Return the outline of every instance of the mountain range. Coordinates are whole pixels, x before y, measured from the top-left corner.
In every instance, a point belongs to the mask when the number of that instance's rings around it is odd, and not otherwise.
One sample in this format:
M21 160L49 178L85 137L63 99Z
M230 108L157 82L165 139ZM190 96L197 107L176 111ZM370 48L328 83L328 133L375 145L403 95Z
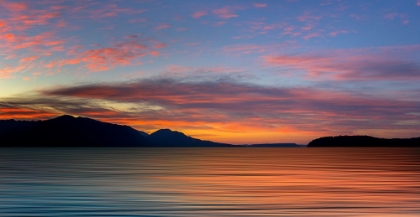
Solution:
M83 117L75 117L68 115L64 115L59 117L47 120L39 121L0 120L0 147L302 147L292 143L237 145L200 140L186 135L181 132L173 131L169 129L162 129L150 134L126 126L103 122Z

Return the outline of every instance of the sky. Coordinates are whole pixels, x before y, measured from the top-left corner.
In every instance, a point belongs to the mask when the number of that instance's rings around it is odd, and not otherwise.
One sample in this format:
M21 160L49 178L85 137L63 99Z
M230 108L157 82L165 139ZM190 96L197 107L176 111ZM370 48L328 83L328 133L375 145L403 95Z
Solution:
M387 138L420 137L420 0L181 0L48 0L26 1L0 0L0 119L42 120L66 114L126 125L150 133L162 128L169 128L200 139L237 144L285 142L306 144L313 139L323 136L350 135L367 135Z

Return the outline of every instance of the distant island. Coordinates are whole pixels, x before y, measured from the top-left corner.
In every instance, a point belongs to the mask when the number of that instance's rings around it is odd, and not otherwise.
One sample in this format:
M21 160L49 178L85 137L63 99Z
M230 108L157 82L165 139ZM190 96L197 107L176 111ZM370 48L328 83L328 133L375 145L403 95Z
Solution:
M292 143L259 144L239 145L235 145L202 140L191 137L179 132L168 129L162 129L150 134L126 126L103 122L88 118L82 117L75 117L68 115L64 115L59 117L47 120L39 121L30 121L0 120L0 147L302 147L302 146Z
M372 137L368 136L338 136L334 137L324 137L316 139L310 142L307 147L420 147L420 137L416 138L409 138L405 139L397 138L389 139Z

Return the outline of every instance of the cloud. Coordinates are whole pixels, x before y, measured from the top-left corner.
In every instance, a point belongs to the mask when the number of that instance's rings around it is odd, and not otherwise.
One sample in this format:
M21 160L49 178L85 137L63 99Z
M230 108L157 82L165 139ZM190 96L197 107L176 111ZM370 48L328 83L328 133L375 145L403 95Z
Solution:
M91 18L98 19L99 19L118 16L120 14L125 14L123 15L130 14L139 14L144 12L147 10L138 10L131 8L120 7L116 4L103 4L103 6L98 8L98 4L94 5L91 5L94 7L90 7L86 12L89 13ZM90 6L89 4L88 7Z
M14 74L20 72L26 68L26 66L25 65L21 65L16 67L9 66L5 66L7 67L0 68L0 79L4 79L13 78L12 74Z
M17 117L22 120L23 119L46 119L51 118L57 116L57 114L55 113L51 113L35 109L33 109L14 107L9 108L7 107L1 107L5 105L0 104L0 119L2 120L13 119Z
M31 57L26 57L21 59L19 62L22 63L30 63L34 61L40 57L38 56L29 56Z
M384 119L388 115L400 113L394 110L400 106L408 112L417 111L419 102L395 102L399 100L369 98L362 95L353 95L349 93L310 88L282 88L261 86L234 82L212 81L191 82L169 79L148 79L130 83L103 85L97 84L47 90L43 94L51 96L72 97L86 99L103 99L121 102L141 102L161 107L180 115L184 115L188 120L186 111L205 112L212 110L229 117L244 118L255 115L275 118L280 118L287 114L294 116L308 114L330 113L334 116L346 116L350 117L359 116L380 116ZM376 112L377 107L385 110L380 115Z
M29 117L48 116L54 114L69 114L93 117L101 120L134 126L142 130L150 131L160 128L168 127L197 133L196 125L205 128L205 132L215 135L224 135L228 132L236 135L255 134L255 139L261 141L262 137L257 137L257 133L275 132L279 135L286 132L312 138L322 135L350 134L368 132L375 132L377 136L390 136L381 132L405 131L405 136L414 136L420 129L420 125L411 121L407 126L408 121L418 117L412 114L419 114L420 102L416 100L390 97L386 98L372 95L307 87L283 87L265 86L228 80L205 80L165 79L158 78L154 79L145 79L127 83L91 84L45 89L36 96L32 95L26 97L2 99L0 103L3 117Z
M193 14L192 15L193 18L197 19L203 16L207 15L207 12L203 11L198 11Z
M322 37L322 35L318 32L313 32L311 33L310 33L304 36L303 38L306 40L310 39L311 38L318 37Z
M229 6L226 6L221 8L213 10L213 13L219 17L221 18L228 19L238 17L238 15L234 13L234 9L235 11L236 7Z
M239 44L226 46L222 48L223 53L226 54L230 54L239 55L257 53L265 53L274 52L280 49L292 48L295 43L294 41L285 41L284 43L278 44L259 45L257 44Z
M329 33L329 34L331 37L335 37L340 34L356 33L356 31L352 30L337 30L339 31L334 31Z
M132 64L140 58L148 55L153 56L158 56L159 52L155 49L161 49L167 47L167 44L158 42L152 40L135 37L129 37L128 40L119 42L110 47L105 47L87 50L80 52L76 50L71 52L76 57L56 60L47 64L46 67L50 69L56 67L60 68L67 65L73 65L84 64L90 71L95 72L107 70L114 68L117 66L123 66Z
M171 27L169 24L164 24L160 25L155 28L156 30L160 30L167 29Z
M3 43L0 47L1 47L9 53L14 53L18 51L23 49L27 49L33 52L49 54L53 52L61 51L63 50L63 46L65 42L63 39L59 39L53 32L44 32L37 35L30 36L13 34L14 33L7 33L0 36L0 41L3 41Z
M420 6L420 0L417 0L417 4L415 5Z
M255 3L252 5L256 8L263 8L267 7L267 4L259 3Z
M363 54L359 51L349 50L338 51L329 53L321 52L315 55L306 54L304 55L271 55L262 57L266 64L287 68L301 69L309 73L307 78L327 78L341 80L395 80L405 80L420 79L420 66L417 61L411 59L410 56L413 56L420 51L416 46L412 47L402 47L380 48L375 51L369 50L365 50ZM397 59L393 53L403 53Z
M319 16L313 16L307 15L304 15L297 17L297 20L301 22L308 21L308 20L310 21L319 20L323 17Z
M26 10L28 7L29 6L25 3L21 2L12 2L4 0L2 0L0 3L2 6L3 7L10 11L14 12L18 12Z

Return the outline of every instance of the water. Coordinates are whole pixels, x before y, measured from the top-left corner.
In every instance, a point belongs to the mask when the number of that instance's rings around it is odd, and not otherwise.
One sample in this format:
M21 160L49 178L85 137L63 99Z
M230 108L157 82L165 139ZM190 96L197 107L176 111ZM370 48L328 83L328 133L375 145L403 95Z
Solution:
M420 216L420 149L352 149L340 148L334 149L320 148L238 148L118 149L0 149L0 216L181 216L323 216Z

